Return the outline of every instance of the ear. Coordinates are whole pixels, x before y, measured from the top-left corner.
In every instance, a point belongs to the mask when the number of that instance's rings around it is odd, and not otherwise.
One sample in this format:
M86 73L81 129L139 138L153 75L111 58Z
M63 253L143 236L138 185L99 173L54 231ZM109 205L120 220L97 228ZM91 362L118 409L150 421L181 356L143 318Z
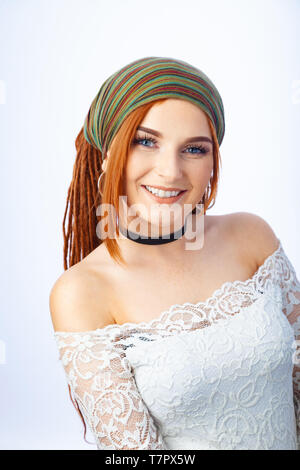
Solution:
M106 170L107 162L110 156L110 151L109 149L106 153L104 160L102 164L102 168L104 172Z
M102 170L105 171L106 170L107 162L107 158L109 157L106 157L103 162L102 165Z

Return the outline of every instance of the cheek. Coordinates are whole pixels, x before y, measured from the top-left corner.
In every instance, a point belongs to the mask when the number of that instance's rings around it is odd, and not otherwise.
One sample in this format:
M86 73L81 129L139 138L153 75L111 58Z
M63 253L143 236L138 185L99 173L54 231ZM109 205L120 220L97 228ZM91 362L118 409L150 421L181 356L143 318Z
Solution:
M128 196L133 190L134 192L136 187L138 178L139 178L139 172L133 160L132 160L127 164L126 168L124 180L123 185L124 191Z
M199 168L194 168L193 174L193 181L198 181L203 183L204 185L207 184L209 180L213 170L213 158L209 159L200 161L201 164L197 167Z
M151 170L150 161L144 158L136 152L132 151L128 157L125 174L126 184L129 188L131 184L136 184L147 172Z

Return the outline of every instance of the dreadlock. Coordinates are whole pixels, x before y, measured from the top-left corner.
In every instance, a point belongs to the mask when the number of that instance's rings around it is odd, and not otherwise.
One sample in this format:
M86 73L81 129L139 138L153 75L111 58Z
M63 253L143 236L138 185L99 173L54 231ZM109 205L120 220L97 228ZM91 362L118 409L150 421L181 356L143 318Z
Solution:
M64 247L63 253L65 271L69 267L77 263L86 256L101 243L96 234L96 228L97 220L95 208L100 202L101 198L98 191L97 182L97 175L102 171L101 164L101 152L88 143L85 138L83 128L82 128L77 137L75 143L77 154L73 169L72 181L68 190L66 207L63 220L63 225ZM68 225L66 229L66 222L68 218ZM69 252L69 261L67 258Z

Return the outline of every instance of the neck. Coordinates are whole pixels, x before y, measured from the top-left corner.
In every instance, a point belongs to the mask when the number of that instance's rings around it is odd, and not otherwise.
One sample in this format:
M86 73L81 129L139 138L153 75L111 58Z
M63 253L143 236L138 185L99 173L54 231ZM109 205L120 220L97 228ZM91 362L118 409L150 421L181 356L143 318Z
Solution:
M175 239L171 242L167 243L150 244L143 244L130 239L123 235L120 229L120 235L116 237L116 239L122 250L122 254L125 260L127 259L128 263L145 260L149 260L149 256L151 259L151 263L157 263L170 262L170 260L178 259L182 259L182 256L186 253L192 257L195 252L186 248L187 243L194 242L189 238L185 238L185 232L182 236L179 232L179 238ZM203 228L204 226L204 217L208 217L203 215ZM161 237L166 236L166 233L164 233ZM120 227L124 230L123 226ZM194 222L193 227L194 229Z
M186 228L185 224L178 230L163 235L152 237L153 236L142 235L131 231L123 227L119 223L119 229L123 236L132 241L139 244L148 245L160 245L170 243L176 241L184 235Z

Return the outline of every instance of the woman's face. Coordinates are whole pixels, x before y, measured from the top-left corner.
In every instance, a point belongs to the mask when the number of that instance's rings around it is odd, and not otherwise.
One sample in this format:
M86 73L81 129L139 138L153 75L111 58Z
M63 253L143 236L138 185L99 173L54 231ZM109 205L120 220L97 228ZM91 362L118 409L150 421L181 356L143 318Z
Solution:
M142 205L146 209L138 213L149 221L151 206L159 208L161 204L165 204L166 211L176 203L183 214L184 204L191 204L192 208L189 212L201 201L205 190L209 182L213 168L213 141L205 113L197 106L185 100L179 99L168 99L162 103L154 104L145 117L139 127L132 143L130 152L128 156L124 186L128 208L134 204ZM165 191L183 191L177 196L171 196L165 193L151 194L146 187L154 190L158 188Z

